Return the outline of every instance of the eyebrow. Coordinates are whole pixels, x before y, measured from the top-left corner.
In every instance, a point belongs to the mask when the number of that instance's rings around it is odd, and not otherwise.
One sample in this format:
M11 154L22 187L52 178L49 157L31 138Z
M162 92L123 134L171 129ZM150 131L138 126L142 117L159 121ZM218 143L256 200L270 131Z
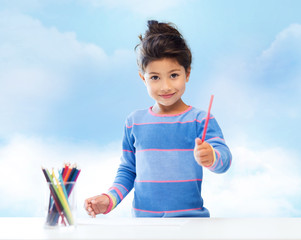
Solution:
M181 71L181 69L173 69L168 72L169 73L179 71ZM151 73L147 73L150 74L160 74L156 72L149 72Z
M169 73L177 71L181 71L181 69L174 69L170 71L169 72Z

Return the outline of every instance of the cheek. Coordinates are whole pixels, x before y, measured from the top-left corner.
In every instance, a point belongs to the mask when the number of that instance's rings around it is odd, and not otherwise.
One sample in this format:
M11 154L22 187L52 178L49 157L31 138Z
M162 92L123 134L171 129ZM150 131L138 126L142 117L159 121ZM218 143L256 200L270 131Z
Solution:
M185 83L180 83L177 85L177 89L182 92L185 91L186 85Z
M147 87L147 89L149 93L156 92L157 91L157 87L156 84L149 84L148 82Z
M154 91L153 87L149 86L151 85L146 85L147 89L147 91L150 97L151 95L151 98L154 93Z

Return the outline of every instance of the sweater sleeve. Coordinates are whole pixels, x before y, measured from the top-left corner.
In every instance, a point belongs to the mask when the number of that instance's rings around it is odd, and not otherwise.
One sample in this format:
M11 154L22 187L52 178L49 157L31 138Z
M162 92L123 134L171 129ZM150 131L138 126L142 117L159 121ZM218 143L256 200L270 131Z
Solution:
M126 196L132 189L133 187L136 176L135 152L134 144L134 139L131 135L131 127L127 123L124 128L124 133L122 145L122 151L121 162L117 171L117 174L114 181L113 185L109 189L107 195L111 198L112 206L111 210L115 208Z
M208 143L212 146L215 156L215 161L213 165L208 168L211 171L217 173L222 173L226 172L229 168L231 164L232 159L232 155L229 148L226 144L222 131L213 115L210 115L210 119L208 125L205 140ZM202 138L204 127L205 121L203 117L199 131L199 137Z

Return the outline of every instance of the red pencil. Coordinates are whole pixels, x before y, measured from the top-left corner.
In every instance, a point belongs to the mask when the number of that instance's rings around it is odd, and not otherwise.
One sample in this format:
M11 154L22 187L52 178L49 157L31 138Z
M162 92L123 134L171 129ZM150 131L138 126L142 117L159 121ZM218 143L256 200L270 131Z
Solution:
M50 178L49 177L45 169L43 168L42 167L42 171L49 185L50 193L53 198L54 203L56 208L58 212L61 217L62 221L62 222L66 227L66 223L64 219L65 217L62 210L61 211L60 203L59 199L57 197L54 189L52 185L51 184ZM51 214L49 211L48 214Z
M210 112L214 96L215 95L211 95L210 103L209 106L207 116L205 122L204 130L203 131L202 142L204 142L205 138L208 125L208 124L210 117Z
M68 179L73 167L72 166L70 167L69 165L68 171L66 172L66 176L65 174L63 181L64 180L65 183Z
M69 164L65 164L63 174L62 175L63 179L65 179L66 173L67 173L69 168Z

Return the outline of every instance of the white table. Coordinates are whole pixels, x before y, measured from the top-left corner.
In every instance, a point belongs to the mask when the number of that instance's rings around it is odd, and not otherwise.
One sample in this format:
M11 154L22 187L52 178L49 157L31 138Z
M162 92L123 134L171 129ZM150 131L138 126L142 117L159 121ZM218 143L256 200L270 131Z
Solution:
M79 219L78 224L76 228L70 228L48 229L44 228L44 218L0 218L0 239L101 239L118 239L122 240L126 239L130 240L143 239L230 239L283 239L287 240L294 239L301 239L301 218L171 218L167 219L145 218L134 219L130 218L107 218L85 219Z

